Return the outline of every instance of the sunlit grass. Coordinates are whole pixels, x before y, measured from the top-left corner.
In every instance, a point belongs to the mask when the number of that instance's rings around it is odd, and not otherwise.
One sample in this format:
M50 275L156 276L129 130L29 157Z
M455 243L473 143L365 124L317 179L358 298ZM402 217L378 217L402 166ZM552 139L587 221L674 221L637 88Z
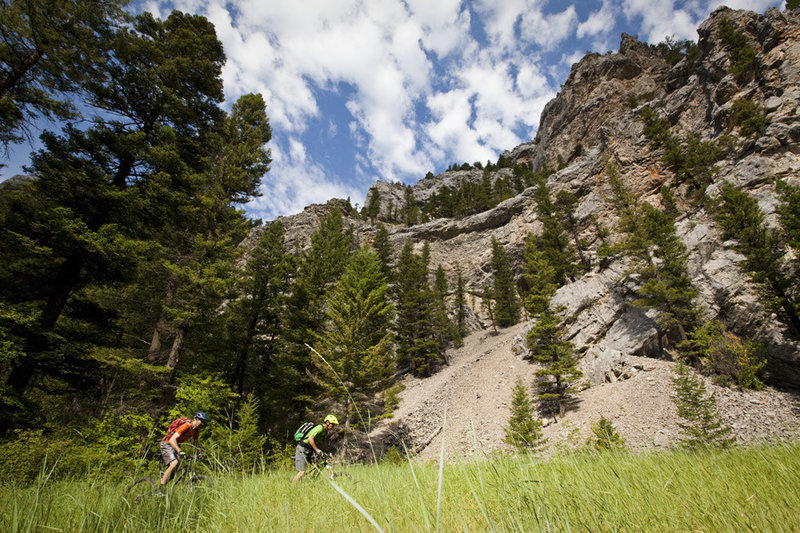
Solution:
M656 453L639 455L627 453L573 454L546 460L521 456L443 466L441 477L437 463L340 467L348 476L335 479L339 487L358 503L383 531L436 531L437 517L440 531L800 531L800 444L779 444L721 451ZM77 482L50 482L44 476L38 486L20 488L0 486L0 530L10 532L33 531L103 532L184 531L377 531L376 527L325 479L305 480L292 487L290 470L278 470L247 476L224 475L215 477L212 489L191 492L178 486L165 498L147 498L135 506L123 499L125 483Z

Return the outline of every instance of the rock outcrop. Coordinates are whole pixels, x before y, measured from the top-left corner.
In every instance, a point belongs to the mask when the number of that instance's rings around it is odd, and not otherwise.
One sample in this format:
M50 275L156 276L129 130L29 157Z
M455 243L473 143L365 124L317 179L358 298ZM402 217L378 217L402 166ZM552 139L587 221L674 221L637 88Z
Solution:
M722 183L728 181L753 195L774 225L777 179L800 185L800 10L781 12L773 8L762 14L717 8L698 30L700 54L692 66L685 59L672 67L657 48L624 34L618 53L588 54L574 66L560 93L544 109L535 140L504 152L503 157L517 164L528 163L534 169L562 167L547 180L552 195L566 189L579 199L574 214L581 229L579 237L589 243L589 253L595 253L600 244L593 219L612 229L617 221L607 199L610 193L605 173L607 160L614 163L625 183L641 200L660 206L660 186L672 183L674 178L659 160L660 154L650 147L639 112L645 104L670 119L673 134L684 139L690 133L708 141L739 134L731 123L732 104L744 97L765 108L769 124L761 138L739 141L737 152L718 163L718 171L705 193L715 197ZM800 388L800 347L787 328L763 307L750 280L740 267L743 257L722 240L711 213L688 202L686 187L677 187L678 199L685 213L677 224L679 235L690 251L689 271L706 319L720 318L733 332L770 342L767 371L772 384ZM582 356L586 374L595 384L609 380L623 355L661 357L669 341L657 326L653 313L630 306L636 285L621 260L605 263L592 256L592 267L584 276L558 289L555 303L563 305L568 334ZM428 242L432 266L441 265L452 280L457 268L464 276L475 316L481 317L479 291L489 281L492 238L503 244L516 267L521 264L526 234L542 232L531 188L487 211L461 219L439 219L409 227L388 223L392 243L398 251L409 238L417 247ZM730 72L730 56L718 35L722 20L729 20L744 34L757 56L754 80L741 85ZM311 206L302 214L282 218L290 248L298 251L308 246L310 233L329 206ZM460 180L481 180L482 170L449 171L421 181L412 188L413 197L421 203L442 186L454 187ZM405 186L378 181L373 188L381 197L380 219L386 220L390 207L404 203ZM370 242L376 228L366 220L347 218L361 242ZM491 180L510 174L510 168L491 171Z

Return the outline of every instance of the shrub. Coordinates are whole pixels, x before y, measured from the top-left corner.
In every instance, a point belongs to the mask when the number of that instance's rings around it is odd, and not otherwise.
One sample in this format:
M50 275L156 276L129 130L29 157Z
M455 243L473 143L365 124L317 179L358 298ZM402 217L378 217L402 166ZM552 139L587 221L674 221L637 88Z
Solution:
M718 416L715 393L708 394L704 381L686 365L681 363L676 369L672 380L674 391L672 398L681 421L677 422L682 435L681 442L684 448L695 449L709 447L730 447L734 441L729 435L730 428L723 425Z
M747 137L754 136L762 136L768 123L764 107L748 99L738 99L733 103L731 120L734 126L739 127L742 134Z
M618 433L609 420L602 416L598 422L592 424L591 428L593 435L586 443L598 450L623 450L625 447L624 439Z
M722 377L714 382L725 383L727 378L734 380L740 387L761 390L765 384L758 378L759 373L766 363L762 345L750 340L744 340L725 329L719 321L710 321L690 334L690 342L693 347L693 353L698 358L704 372L715 374Z
M743 84L750 80L755 72L756 58L756 53L749 44L747 38L744 33L739 30L734 23L729 20L725 19L720 22L719 29L720 38L730 54L731 64L729 68L729 72L734 75L738 83Z

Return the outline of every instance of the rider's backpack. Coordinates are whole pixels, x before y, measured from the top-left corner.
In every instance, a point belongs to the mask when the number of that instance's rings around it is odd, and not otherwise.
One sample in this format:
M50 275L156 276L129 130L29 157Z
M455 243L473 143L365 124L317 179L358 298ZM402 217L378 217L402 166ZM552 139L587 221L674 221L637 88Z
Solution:
M174 420L170 423L166 437L167 439L171 438L171 437L180 426L186 423L190 423L193 421L189 418L183 417L182 418L178 418Z
M308 434L308 433L317 425L311 422L306 422L299 427L295 433L294 438L295 441L298 442L304 439Z

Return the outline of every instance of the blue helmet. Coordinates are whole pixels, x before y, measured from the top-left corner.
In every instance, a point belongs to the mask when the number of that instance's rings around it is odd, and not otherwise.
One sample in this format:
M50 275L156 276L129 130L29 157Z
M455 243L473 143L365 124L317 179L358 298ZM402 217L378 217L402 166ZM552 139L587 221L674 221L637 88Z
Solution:
M195 416L194 418L200 420L204 422L208 422L209 418L206 413L202 411L198 411Z

